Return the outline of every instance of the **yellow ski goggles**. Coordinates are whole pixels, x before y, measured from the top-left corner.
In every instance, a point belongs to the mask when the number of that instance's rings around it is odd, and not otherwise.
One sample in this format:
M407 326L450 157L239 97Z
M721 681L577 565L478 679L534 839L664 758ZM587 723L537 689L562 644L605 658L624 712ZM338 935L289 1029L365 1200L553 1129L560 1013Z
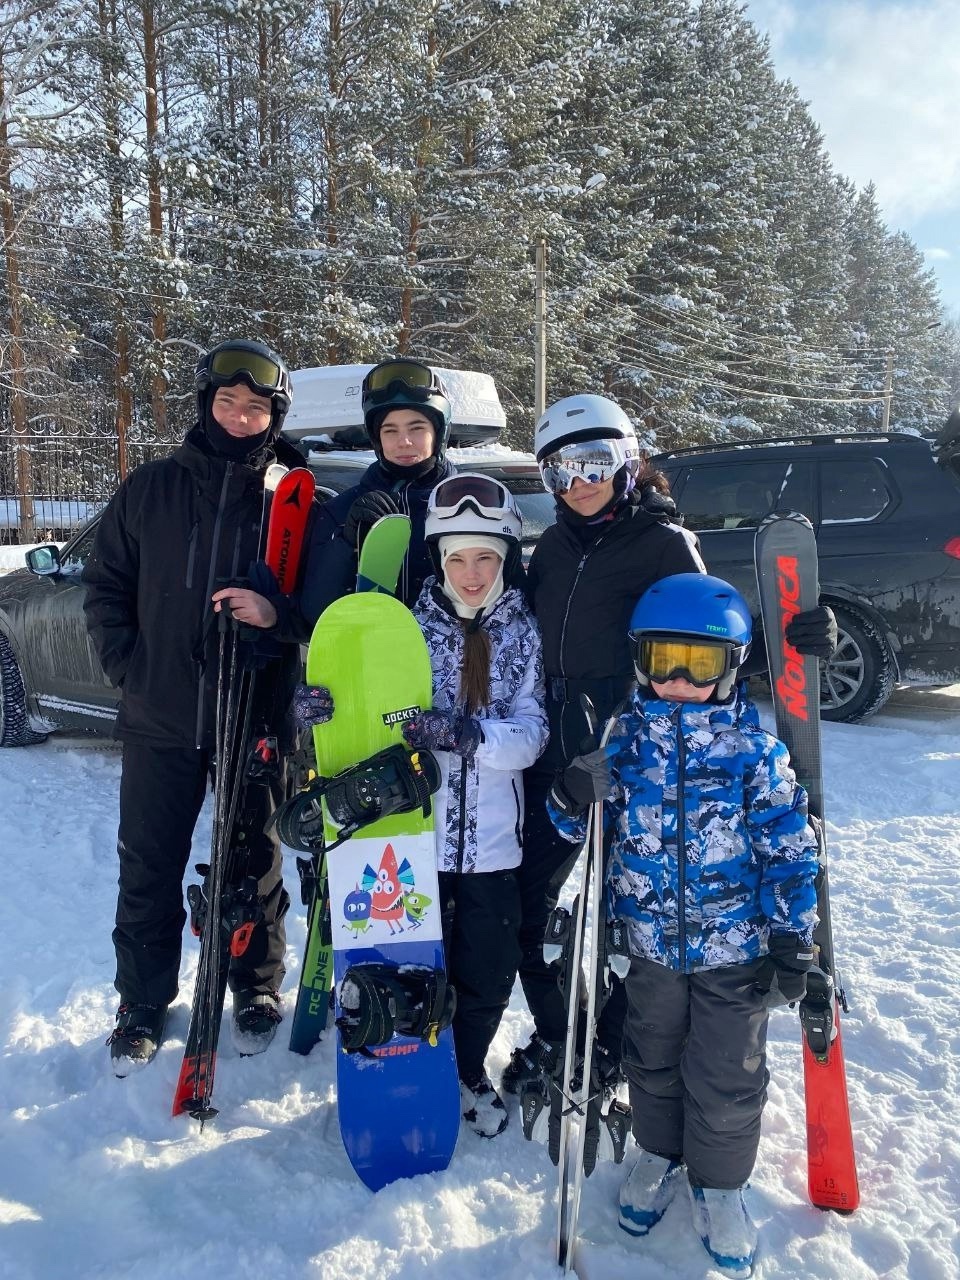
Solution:
M731 646L725 643L671 638L645 637L636 642L637 666L647 678L662 683L678 677L684 677L696 686L703 687L717 682L730 670Z

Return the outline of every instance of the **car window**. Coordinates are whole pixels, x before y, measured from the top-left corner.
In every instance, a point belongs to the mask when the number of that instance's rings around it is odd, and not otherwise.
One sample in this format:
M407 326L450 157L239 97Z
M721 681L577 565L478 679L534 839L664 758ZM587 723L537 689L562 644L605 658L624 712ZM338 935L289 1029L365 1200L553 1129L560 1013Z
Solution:
M873 519L881 513L893 499L883 466L874 458L839 459L821 467L821 519L823 523L835 523Z
M694 531L717 530L756 527L765 515L784 504L787 499L787 485L794 472L787 458L782 461L746 462L717 466L702 465L688 468L679 501L679 506L687 527Z
M536 541L548 526L556 522L556 512L554 498L540 487L540 491L532 490L518 490L508 481L508 486L514 494L523 520L522 538L524 542Z
M69 549L68 553L61 559L61 573L68 575L79 575L83 568L92 550L96 529L96 524L86 530Z

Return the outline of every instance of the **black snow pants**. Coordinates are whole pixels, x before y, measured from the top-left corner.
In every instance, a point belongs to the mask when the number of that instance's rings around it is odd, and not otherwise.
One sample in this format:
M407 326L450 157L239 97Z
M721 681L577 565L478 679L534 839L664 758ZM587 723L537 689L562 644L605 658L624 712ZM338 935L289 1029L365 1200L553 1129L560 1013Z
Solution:
M457 1007L452 1026L459 1076L472 1087L483 1073L486 1055L508 1004L517 973L520 954L519 940L520 904L515 870L480 873L440 872L439 878L444 946L448 978L457 992Z
M766 1065L767 1010L764 995L756 990L757 977L766 960L681 974L651 961L633 958L625 984L628 1005L623 1044L623 1067L628 1081L634 1137L644 1149L667 1157L684 1158L691 1183L730 1190L745 1184L755 1164L769 1076Z
M547 814L545 801L554 777L534 769L524 774L525 810L523 832L523 854L519 877L522 916L520 930L521 959L519 973L524 994L539 1035L546 1041L559 1042L565 1039L567 1020L566 1004L558 983L559 967L544 964L542 949L547 921L576 862L581 846L570 843L558 834ZM611 994L599 1018L597 1037L614 1062L620 1059L621 1032L626 1006L623 985L614 978ZM585 985L581 974L580 993L581 1006L586 1004Z
M130 742L124 744L120 793L119 856L119 891L113 940L116 954L116 986L122 1002L167 1005L177 996L183 930L185 919L183 880L191 850L191 841L210 775L210 754L186 748L158 748ZM262 833L275 802L269 782L247 784L245 802L237 819L248 834L249 858L243 874L256 876L265 919L255 927L244 955L230 960L229 985L231 990L278 991L284 975L285 930L282 922L290 901L282 883L280 843ZM209 861L209 849L196 852L197 862Z

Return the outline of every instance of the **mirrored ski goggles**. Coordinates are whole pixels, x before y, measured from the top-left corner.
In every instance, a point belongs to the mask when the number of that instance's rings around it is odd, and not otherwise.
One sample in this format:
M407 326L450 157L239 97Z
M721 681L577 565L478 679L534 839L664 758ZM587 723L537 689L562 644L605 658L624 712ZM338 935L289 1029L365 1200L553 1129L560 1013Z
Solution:
M477 514L494 518L500 518L505 511L514 511L512 496L506 486L491 477L461 474L440 482L433 491L430 500L430 510L439 519L453 518L469 505Z
M638 668L649 679L664 683L679 676L685 678L699 688L715 683L728 673L732 656L731 645L719 642L685 640L670 638L643 637L636 642L636 660Z
M210 360L209 373L214 384L227 384L238 375L246 375L257 388L268 394L280 388L283 376L283 371L279 363L266 356L254 352L228 349L215 352Z
M424 391L429 391L436 386L436 376L429 366L410 361L394 361L376 367L367 374L363 386L363 395L376 394L387 390L395 382L401 382L409 389Z
M636 463L635 452L628 453L623 441L615 439L598 439L564 445L560 450L543 458L539 464L542 481L546 490L556 495L561 495L569 491L577 478L588 484L596 484L611 480L628 462Z

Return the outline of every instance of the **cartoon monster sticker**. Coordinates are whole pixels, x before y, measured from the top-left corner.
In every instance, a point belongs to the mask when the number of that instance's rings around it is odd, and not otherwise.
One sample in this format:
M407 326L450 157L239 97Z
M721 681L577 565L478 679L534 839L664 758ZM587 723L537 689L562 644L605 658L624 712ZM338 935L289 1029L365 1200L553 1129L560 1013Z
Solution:
M403 901L407 918L412 928L417 928L421 926L432 901L430 897L415 891L405 893Z
M343 912L346 922L343 927L352 931L354 937L358 937L370 928L370 920L372 901L370 893L357 885L353 891L346 896L343 905Z
M388 842L376 871L367 863L361 881L362 888L370 893L372 898L371 915L373 922L382 921L388 925L391 933L403 932L404 895L414 889L414 873L406 857L398 866L395 851Z

